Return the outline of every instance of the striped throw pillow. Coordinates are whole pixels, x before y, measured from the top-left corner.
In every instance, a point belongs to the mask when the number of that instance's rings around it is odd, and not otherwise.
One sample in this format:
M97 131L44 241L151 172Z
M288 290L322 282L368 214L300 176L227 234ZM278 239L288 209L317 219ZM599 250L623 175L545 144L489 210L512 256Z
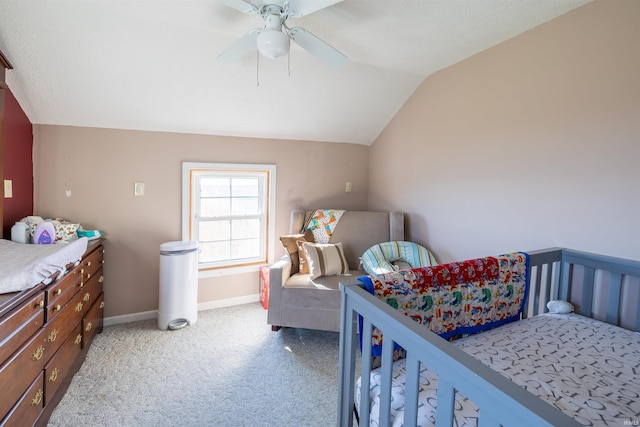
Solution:
M349 273L349 268L344 253L343 248L341 243L329 244L304 242L302 245L307 256L310 277L312 280L322 276L328 276L340 274L345 274Z

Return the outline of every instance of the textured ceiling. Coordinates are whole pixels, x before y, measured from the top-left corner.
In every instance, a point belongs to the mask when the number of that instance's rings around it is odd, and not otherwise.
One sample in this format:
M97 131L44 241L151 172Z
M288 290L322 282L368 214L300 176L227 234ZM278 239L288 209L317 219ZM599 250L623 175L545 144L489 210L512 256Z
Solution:
M347 0L304 17L287 21L290 26L302 26L349 57L348 65L335 71L293 43L290 56L271 60L251 54L232 64L218 62L215 58L249 30L264 25L261 16L247 15L212 1L171 0L0 0L0 48L15 68L7 72L6 81L32 123L254 137L371 144L426 76L582 5L591 0Z

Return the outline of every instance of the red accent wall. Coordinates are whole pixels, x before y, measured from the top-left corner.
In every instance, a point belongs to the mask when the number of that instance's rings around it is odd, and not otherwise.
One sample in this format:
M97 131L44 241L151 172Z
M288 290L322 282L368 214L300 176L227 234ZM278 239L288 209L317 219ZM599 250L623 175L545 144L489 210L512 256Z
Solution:
M26 216L33 214L34 195L33 182L33 161L32 157L33 141L33 128L31 123L10 90L5 90L4 146L4 179L12 180L13 198L3 198L3 237L10 240L10 231L13 224Z

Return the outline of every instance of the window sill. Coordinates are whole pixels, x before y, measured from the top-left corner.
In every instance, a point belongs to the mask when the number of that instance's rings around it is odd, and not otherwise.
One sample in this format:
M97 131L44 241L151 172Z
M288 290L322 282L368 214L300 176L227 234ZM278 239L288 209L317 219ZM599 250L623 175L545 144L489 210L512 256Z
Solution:
M220 277L220 276L235 275L254 272L258 272L261 266L256 264L256 265L245 266L239 267L228 267L215 269L201 270L198 271L198 277L199 279L203 278Z

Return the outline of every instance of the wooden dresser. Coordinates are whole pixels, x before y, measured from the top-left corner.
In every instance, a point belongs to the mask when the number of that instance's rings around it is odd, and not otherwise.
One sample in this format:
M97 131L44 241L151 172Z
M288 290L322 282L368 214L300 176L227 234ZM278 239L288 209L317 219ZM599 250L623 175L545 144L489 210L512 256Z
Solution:
M91 242L81 262L50 285L40 285L25 291L0 295L0 426L45 426L55 406L60 402L74 375L83 363L94 335L102 330L104 301L103 279L104 248L102 238Z

